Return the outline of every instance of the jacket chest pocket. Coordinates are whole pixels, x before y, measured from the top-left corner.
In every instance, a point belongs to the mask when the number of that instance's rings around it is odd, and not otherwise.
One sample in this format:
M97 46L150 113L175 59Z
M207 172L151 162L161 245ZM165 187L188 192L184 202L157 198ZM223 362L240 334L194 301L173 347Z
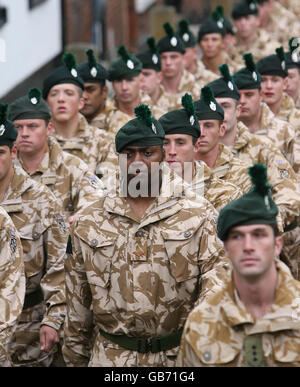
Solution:
M162 234L164 241L166 252L169 260L171 273L177 282L181 282L186 281L195 277L199 275L200 271L198 263L198 256L199 244L196 239L194 235L195 231L188 231L166 231L162 232Z
M116 247L115 238L106 239L98 237L90 242L88 251L85 255L85 263L87 276L88 280L91 285L99 286L103 288L108 288L110 285L112 265L112 259L116 251Z
M38 226L28 228L26 227L20 230L21 241L23 249L25 266L26 276L30 277L35 275L42 271L45 265L45 260L44 235L48 229L42 225L36 225Z

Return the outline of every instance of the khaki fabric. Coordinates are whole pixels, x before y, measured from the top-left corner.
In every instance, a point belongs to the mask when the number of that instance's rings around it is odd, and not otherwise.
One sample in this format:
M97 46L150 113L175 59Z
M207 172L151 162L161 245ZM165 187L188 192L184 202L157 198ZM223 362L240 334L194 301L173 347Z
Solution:
M126 200L120 194L108 196L83 211L72 230L72 251L65 262L67 297L68 301L65 328L65 340L63 352L66 363L70 366L174 366L178 347L165 351L144 354L127 350L103 338L99 332L99 328L108 333L136 337L147 337L164 336L177 331L182 328L188 315L200 293L204 293L212 286L211 279L218 284L218 277L208 275L213 271L227 265L222 245L216 236L216 223L217 211L203 198L197 198L176 174L164 165L162 184L160 194L149 207L141 220L137 220ZM91 305L93 309L95 328L92 331L90 311ZM97 336L90 349L90 338L94 331Z
M56 198L62 213L66 221L71 216L84 207L97 200L102 195L103 185L96 175L91 172L86 164L79 158L63 151L55 139L51 135L48 139L48 146L44 157L40 165L36 171L29 176L38 182L47 186L52 191ZM24 165L19 157L15 162L16 165L26 170Z
M0 206L0 273L1 281L0 304L0 367L9 367L13 365L9 354L9 344L16 329L18 320L22 312L26 285L23 255L23 251L19 234L11 219L4 209Z
M266 315L261 319L257 320L248 312L238 296L237 292L234 288L233 281L229 278L220 289L218 289L211 295L196 306L189 316L183 334L179 355L177 361L177 366L192 367L241 367L246 366L245 343L250 338L259 337L262 343L263 364L268 367L300 367L300 317L299 313L300 283L294 279L282 263L277 262L279 281L276 291L274 303ZM257 359L259 348L255 346L249 354L253 360Z
M35 292L41 287L45 301L22 311L14 337L11 344L12 358L15 366L26 365L49 365L52 360L53 352L47 354L40 352L39 339L39 329L41 325L47 325L58 331L62 325L65 317L65 288L64 259L68 234L66 226L55 197L46 187L32 180L21 168L15 167L14 174L7 192L1 205L11 217L19 233L23 249L26 280L26 295Z

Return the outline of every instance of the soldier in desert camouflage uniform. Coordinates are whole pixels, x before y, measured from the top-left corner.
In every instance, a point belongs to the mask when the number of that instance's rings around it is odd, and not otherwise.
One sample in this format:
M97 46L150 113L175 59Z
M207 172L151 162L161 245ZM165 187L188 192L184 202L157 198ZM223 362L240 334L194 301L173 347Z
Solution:
M78 67L79 76L83 79L84 83L84 93L83 91L84 106L81 110L81 112L85 117L90 125L104 130L106 117L112 108L112 103L107 95L108 91L108 87L106 85L106 81L108 76L108 72L101 64L96 61L93 50L89 50L86 52L88 59L86 62L81 63Z
M256 0L259 5L259 14L260 28L264 29L277 41L287 49L288 49L288 41L292 32L295 36L300 37L300 25L299 20L295 14L281 5L278 1L270 0Z
M224 42L226 31L224 18L216 11L214 11L209 19L206 20L201 26L198 32L198 43L202 54L201 56L201 60L205 67L205 69L215 73L218 77L219 75L218 67L223 64L226 63L233 72L238 70L237 64L233 61L225 50L225 42Z
M298 19L299 21L300 15L300 4L298 0L278 0L282 6L294 14Z
M1 145L1 157L2 170L0 194L0 201L1 205L11 217L17 229L21 239L24 257L26 281L26 294L22 312L10 346L12 360L15 366L47 366L51 364L59 337L58 332L64 320L65 314L65 281L63 261L65 253L67 240L67 230L54 195L44 186L32 180L23 170L13 166L13 159L16 154L16 149L12 147L18 133L12 124L9 129L11 141L10 145Z
M0 367L10 367L12 364L9 352L9 344L12 338L14 332L17 326L17 322L22 312L26 285L24 268L23 253L21 242L16 228L8 215L0 205L0 265L1 285L2 289L0 293L0 300L2 307L0 321ZM0 143L3 143L1 137Z
M249 367L276 366L300 366L300 315L299 311L300 291L300 283L293 278L285 265L276 259L282 247L282 239L276 235L276 216L278 212L276 205L268 194L269 187L266 183L266 173L263 178L255 165L256 170L250 169L256 176L253 189L241 198L225 207L220 213L218 221L218 236L224 243L225 249L232 263L232 274L221 288L215 288L213 293L196 306L189 316L185 326L177 366L215 367L230 367L245 366Z
M63 150L82 159L88 166L91 171L101 177L101 165L113 150L113 137L104 130L89 125L84 117L78 112L84 107L84 101L82 97L84 86L84 82L79 76L74 55L67 53L63 56L64 65L56 69L44 80L43 87L43 96L50 107L51 111L51 118L54 128L52 134L57 140L61 146Z
M236 30L236 42L234 46L232 46L228 53L232 60L238 63L240 67L243 67L243 62L242 57L245 52L251 51L256 62L265 56L272 54L280 44L269 35L267 31L259 28L258 10L258 6L255 0L251 1L246 0L242 0L233 7L232 16Z
M268 167L268 177L272 187L272 195L273 199L279 208L282 223L281 231L286 231L283 235L285 246L283 250L282 259L287 262L292 269L296 279L298 275L297 262L299 261L300 247L299 239L298 218L300 211L300 199L299 184L296 174L278 149L274 147L271 140L267 141L261 137L251 134L242 122L237 123L237 107L240 95L233 79L230 74L226 65L220 67L223 77L209 84L215 96L216 100L224 110L224 122L226 126L226 131L225 136L221 138L221 142L226 145L231 149L234 156L247 163L249 167L254 164L261 163Z
M202 88L207 83L212 81L218 78L218 75L209 70L207 70L202 62L198 57L198 49L199 49L196 37L190 29L188 21L182 19L179 23L177 33L181 38L184 43L186 51L184 55L185 63L185 69L187 70L195 76L198 88ZM199 95L195 98L198 99Z
M162 107L163 112L181 108L181 99L184 94L188 92L192 95L194 99L199 98L200 88L193 74L185 69L185 59L186 49L184 41L181 38L178 33L175 32L168 22L163 25L166 35L157 42L158 50L160 54L162 73L162 80L161 84L163 88L164 92L157 102L158 106Z
M261 89L261 77L251 54L245 54L244 59L246 66L234 74L233 78L239 90L240 96L240 107L238 119L246 125L250 132L261 136L264 142L266 137L272 140L276 148L280 150L285 157L298 175L299 170L299 157L296 151L297 147L297 140L295 130L291 125L275 117L274 113L270 109L263 101ZM281 171L282 176L286 175L286 168L277 163Z
M196 154L194 159L204 161L207 165L212 170L213 176L229 182L239 187L243 193L248 191L251 184L247 171L247 164L239 159L235 158L229 148L220 143L220 139L224 136L226 129L225 125L223 124L224 116L224 112L221 106L216 101L210 88L206 86L202 90L200 100L195 102L196 110L196 114L200 127L200 136L195 146Z
M72 248L70 242L68 249L69 256L66 262L66 279L68 300L64 352L66 363L71 366L174 366L182 330L185 320L200 292L204 292L207 285L206 278L218 262L224 262L222 247L216 237L213 218L217 213L205 199L193 199L194 193L183 188L183 181L165 165L160 165L163 159L163 146L164 133L160 124L149 113L148 107L144 105L136 109L137 118L127 123L116 135L116 150L120 153L120 164L123 181L114 196L108 196L83 211L72 231ZM91 304L93 305L94 319L97 332L95 341L91 342L89 318ZM136 178L139 180L141 190L136 196L132 189ZM136 174L138 169L142 170L142 163L145 168L141 174ZM147 181L152 181L151 187L147 186Z
M228 182L214 177L210 168L203 162L199 161L195 161L195 145L200 135L200 127L195 112L194 104L190 95L186 94L182 99L183 109L170 112L161 117L159 121L164 129L166 135L164 141L165 161L169 164L170 168L177 172L185 181L191 184L191 187L198 195L203 196L219 211L225 204L243 195L238 187Z
M108 70L108 78L112 83L112 87L114 91L114 95L112 99L113 107L109 114L106 116L105 129L115 136L119 129L134 117L134 111L135 107L142 103L148 104L153 107L153 113L157 119L164 113L157 105L153 105L151 97L142 91L140 87L140 75L143 67L142 63L135 55L128 53L125 47L121 46L118 50L119 57L111 64Z
M9 118L14 122L15 126L19 133L16 143L18 148L18 157L15 161L15 164L21 166L29 174L31 178L45 185L54 193L62 212L62 214L66 220L75 215L75 213L85 206L93 201L97 200L102 193L102 186L101 182L93 173L89 171L88 166L79 158L63 151L53 136L48 136L51 132L50 114L49 107L42 98L38 89L31 89L26 96L19 98L10 105L9 112Z

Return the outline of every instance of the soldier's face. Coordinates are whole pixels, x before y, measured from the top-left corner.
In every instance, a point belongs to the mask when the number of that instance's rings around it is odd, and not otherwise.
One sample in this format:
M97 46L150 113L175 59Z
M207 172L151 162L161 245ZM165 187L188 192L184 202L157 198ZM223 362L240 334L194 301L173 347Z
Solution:
M256 225L250 225L233 227L229 232L227 239L224 243L225 250L233 265L235 275L247 279L260 278L266 274L274 264L274 259L280 254L282 247L282 237L274 237L274 232L271 226L267 225L258 224Z
M106 101L108 88L105 86L102 87L100 83L84 83L84 90L83 94L84 104L83 108L81 109L81 113L88 119L93 119L105 109L105 105Z
M217 33L211 33L213 34L208 34L204 35L199 43L201 49L203 54L203 57L208 58L208 59L213 58L220 54L224 49L224 43L222 35L221 35Z
M161 59L162 73L164 78L173 78L179 75L184 69L184 55L180 53L176 52L165 52L161 54Z
M158 72L152 69L143 69L140 76L140 89L151 97L156 93L160 86L161 80L161 72Z
M256 33L258 26L259 21L257 16L253 15L248 15L244 17L242 17L234 21L235 26L237 30L238 37L241 39L246 39L252 36Z
M21 154L35 154L41 152L45 150L47 145L47 137L51 134L52 128L51 124L47 126L46 122L41 119L26 119L22 120L15 120L14 123L15 127L18 131L18 135L16 143L18 150Z
M223 137L226 131L226 128L224 124L220 124L220 121L216 120L200 120L199 123L201 131L201 134L195 146L196 151L198 156L205 155L215 150L219 145L219 141L221 137Z
M288 70L288 74L285 91L288 95L294 99L294 101L297 101L299 95L300 87L300 70L296 68L294 68Z
M287 81L286 77L285 79L279 76L269 75L263 75L262 78L261 87L263 95L263 101L267 104L271 106L277 104L281 101L283 93L283 92L286 86Z
M119 163L122 176L126 176L128 192L130 197L142 196L146 197L151 194L151 191L156 193L160 184L160 165L163 160L163 151L161 146L154 146L144 147L128 146L119 154Z
M112 82L112 86L114 90L117 101L126 104L130 104L138 100L139 96L140 84L140 74L139 76L131 78L114 81Z
M193 167L195 156L195 147L193 143L193 137L189 135L185 134L172 134L170 135L166 135L164 142L165 160L168 164L177 174L181 176L187 180L192 180L192 175ZM186 175L191 174L190 178Z
M13 158L14 158L12 152L9 147L5 145L6 146L0 146L0 182L5 180L5 179L9 174L9 170L10 172L12 168Z
M242 120L245 119L252 119L257 116L258 113L260 109L260 105L262 101L262 93L257 89L250 89L248 90L240 90L240 107L239 114L238 118Z
M67 122L78 116L79 111L83 108L84 104L80 89L76 86L72 84L63 84L59 85L56 85L52 87L47 98L47 102L51 110L51 115L53 120L58 122L63 123Z
M237 101L231 98L216 98L217 102L220 104L224 111L224 119L223 124L224 124L226 128L226 132L229 132L234 129L237 124Z

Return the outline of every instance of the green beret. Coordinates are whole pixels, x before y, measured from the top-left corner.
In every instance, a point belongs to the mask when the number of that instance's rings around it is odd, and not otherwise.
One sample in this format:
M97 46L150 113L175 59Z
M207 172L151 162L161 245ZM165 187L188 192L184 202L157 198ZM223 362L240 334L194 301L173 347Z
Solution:
M201 89L201 99L195 102L196 114L198 121L203 120L218 120L223 121L224 119L224 111L220 105L217 102L214 97L214 96L213 92L211 88L207 86L206 86Z
M261 83L262 78L258 71L255 63L253 59L253 55L250 53L243 55L243 59L246 66L238 71L233 75L234 80L239 90L243 90L260 89Z
M294 37L289 40L289 52L285 53L286 57L286 61L287 69L298 68L299 70L300 66L300 59L299 50L300 45L299 42L299 38L294 38Z
M182 54L184 54L186 50L185 45L183 41L179 35L175 33L172 27L169 23L165 23L163 26L167 35L161 39L159 40L158 45L157 43L159 53L161 54L165 52L178 52Z
M118 49L119 58L113 62L110 66L108 70L108 77L109 81L114 81L118 80L134 78L140 74L143 68L142 62L135 56L129 53L124 46L120 46Z
M49 106L44 100L41 95L42 94L40 90L36 88L32 88L34 89L30 89L29 93L25 96L19 98L12 103L9 108L9 119L13 121L17 120L28 119L42 119L48 121L51 119L51 115Z
M233 24L231 23L229 19L225 17L224 12L224 7L222 6L217 6L215 10L215 11L219 13L219 14L223 20L225 32L227 34L235 35L234 28Z
M151 111L147 105L139 105L135 110L135 114L137 118L134 119L125 124L118 132L115 138L116 151L119 153L120 152L129 145L133 146L142 147L147 147L152 146L163 145L163 141L165 137L165 133L161 125L152 115Z
M181 20L178 25L178 28L176 32L180 37L184 43L185 47L188 48L192 48L196 46L197 45L197 41L195 36L189 27L189 22L186 20Z
M108 78L108 74L107 70L96 61L93 50L92 51L91 49L86 51L87 57L88 57L88 61L81 63L78 67L78 71L79 75L83 80L83 81L87 83L89 82L94 83L98 82L100 83L104 81Z
M200 138L200 128L196 114L192 96L186 93L182 98L182 103L183 109L171 111L163 115L159 120L164 130L166 135L171 134L186 134L196 138Z
M209 19L203 23L199 29L198 34L198 42L200 42L204 35L208 34L212 34L216 33L222 35L220 36L224 37L226 33L224 24L224 20L222 16L216 11L214 11L211 15Z
M262 164L257 164L248 169L253 184L253 188L249 192L238 199L231 202L220 211L217 224L217 236L224 242L227 238L229 230L233 227L243 225L263 224L272 225L277 225L276 218L278 212L278 208L269 194L271 188L267 181L267 167Z
M48 96L49 92L53 86L61 84L73 84L79 87L84 91L84 83L83 79L79 76L77 68L75 56L71 53L64 53L62 58L64 65L57 68L44 80L43 85L43 98L46 100Z
M242 0L234 6L232 10L232 14L231 14L233 19L236 20L240 18L245 17L249 15L258 15L258 9L259 9L256 1L254 0Z
M158 49L156 45L155 38L153 37L149 37L146 42L148 46L148 49L141 52L136 55L137 58L142 62L143 68L144 69L151 69L156 71L159 72L161 71L161 62Z
M222 76L222 77L215 80L206 85L212 89L215 98L231 98L239 101L240 97L240 95L237 87L234 80L229 71L228 64L223 64L225 65L219 66L219 70Z
M274 54L267 56L263 58L257 62L257 66L258 72L262 75L278 76L284 78L288 76L287 70L286 57L282 45L281 47L276 49L276 54Z
M14 126L13 122L7 119L7 115L8 105L6 104L0 104L0 146L10 146L16 141L18 134L18 133Z

